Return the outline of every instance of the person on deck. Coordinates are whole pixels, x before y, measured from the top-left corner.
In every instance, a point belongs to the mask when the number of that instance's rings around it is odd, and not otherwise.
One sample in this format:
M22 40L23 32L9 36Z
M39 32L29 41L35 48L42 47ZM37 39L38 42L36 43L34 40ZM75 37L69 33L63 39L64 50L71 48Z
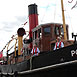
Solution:
M40 51L36 44L35 45L34 43L33 48L31 52L32 56L38 56L40 52Z
M57 37L57 41L55 45L54 50L64 47L64 46L63 42L62 42L60 37Z

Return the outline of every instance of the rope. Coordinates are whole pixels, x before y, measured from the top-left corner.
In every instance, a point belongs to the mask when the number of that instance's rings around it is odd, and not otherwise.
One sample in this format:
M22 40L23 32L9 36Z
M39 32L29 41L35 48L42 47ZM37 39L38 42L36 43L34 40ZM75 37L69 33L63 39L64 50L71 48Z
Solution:
M26 19L24 24L22 24L23 26L21 27L23 27L27 24L29 17L26 18L28 19Z
M67 2L71 3L73 2L73 0Z
M42 23L44 19L44 18L49 7L49 2L46 8L45 12L41 20Z
M55 22L56 10L56 6L55 6L54 15L54 20ZM55 0L55 4L56 4L57 1ZM55 25L55 24L54 23L54 25Z
M77 0L76 3L72 6L71 10L76 7L77 3ZM74 1L72 0L70 1L68 1L68 3L72 3Z
M72 32L74 32L74 30L72 24L71 18L68 12L66 13L68 13L68 17L71 24L70 27L71 25Z
M76 7L77 3L77 0L75 4L71 9L71 10Z
M9 41L4 47L1 51L2 53L3 51L6 47L7 47L8 43L12 41L13 40L13 37L14 37L18 34L16 34L11 37L12 39L10 40ZM23 24L21 25L25 25L23 27L27 24L28 17L27 16L26 22Z
M70 16L68 8L67 7L65 8L68 15L67 15L69 19L71 25L70 25L73 33L74 31L72 24L71 17L72 16ZM74 0L72 0L72 1L73 1ZM66 4L66 3L65 2L65 4Z
M12 45L14 46L10 47L10 49L8 49L9 51L16 45Z

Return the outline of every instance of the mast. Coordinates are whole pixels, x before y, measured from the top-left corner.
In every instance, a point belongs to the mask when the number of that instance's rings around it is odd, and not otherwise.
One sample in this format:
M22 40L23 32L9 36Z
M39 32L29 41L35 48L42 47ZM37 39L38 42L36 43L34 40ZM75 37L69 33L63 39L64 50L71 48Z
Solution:
M65 21L64 12L63 1L64 0L61 0L61 4L62 12L63 24L64 36L64 40L67 40L67 36L66 29Z

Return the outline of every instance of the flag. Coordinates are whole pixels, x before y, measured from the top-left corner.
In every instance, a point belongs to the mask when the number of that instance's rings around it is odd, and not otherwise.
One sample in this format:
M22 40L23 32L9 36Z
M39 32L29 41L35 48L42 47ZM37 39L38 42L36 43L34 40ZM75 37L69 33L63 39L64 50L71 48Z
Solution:
M3 56L3 53L1 51L0 53L0 58L4 57Z
M24 24L25 26L27 22L25 22Z
M21 25L26 25L27 22L26 22L23 24Z

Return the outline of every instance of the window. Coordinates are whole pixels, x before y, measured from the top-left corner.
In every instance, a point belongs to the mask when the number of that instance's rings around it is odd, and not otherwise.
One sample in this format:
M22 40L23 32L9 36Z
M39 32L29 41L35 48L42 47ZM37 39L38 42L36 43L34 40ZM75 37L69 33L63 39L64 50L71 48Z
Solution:
M35 32L33 32L33 41L35 38Z
M45 27L44 30L45 35L46 34L50 34L50 30L51 32L50 27Z
M35 31L35 40L38 36L37 31Z
M55 27L55 34L58 35L59 35L59 27Z
M42 35L41 30L42 29L39 29L34 32L33 33L33 40L38 39L36 38L41 38Z
M41 38L42 35L41 30L40 28L38 31L38 38Z
M61 35L64 35L64 31L62 26L60 27L61 31Z

